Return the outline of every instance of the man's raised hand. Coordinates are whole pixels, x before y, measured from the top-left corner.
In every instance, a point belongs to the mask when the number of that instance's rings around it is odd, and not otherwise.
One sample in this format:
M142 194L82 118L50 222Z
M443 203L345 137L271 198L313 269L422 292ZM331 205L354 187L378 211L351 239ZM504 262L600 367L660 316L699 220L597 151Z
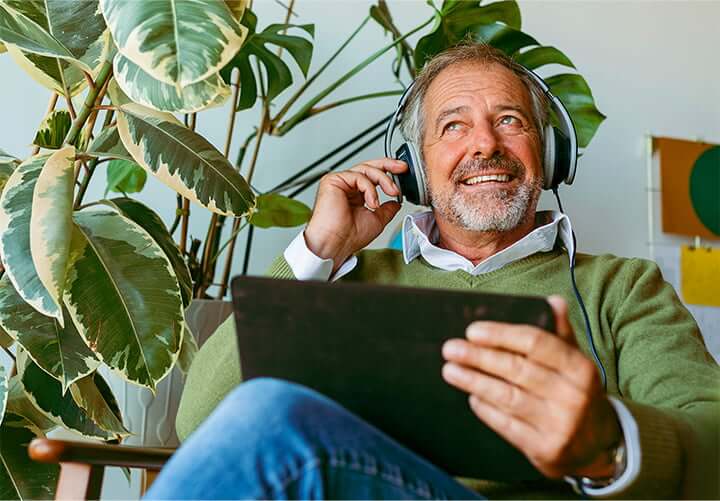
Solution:
M377 189L378 185L388 196L399 196L399 189L386 172L398 174L407 171L407 165L402 161L386 158L362 162L346 171L328 174L321 179L312 215L304 234L307 246L316 255L324 259L333 259L335 271L354 253L362 249L378 236L400 209L400 204L394 200L380 204Z

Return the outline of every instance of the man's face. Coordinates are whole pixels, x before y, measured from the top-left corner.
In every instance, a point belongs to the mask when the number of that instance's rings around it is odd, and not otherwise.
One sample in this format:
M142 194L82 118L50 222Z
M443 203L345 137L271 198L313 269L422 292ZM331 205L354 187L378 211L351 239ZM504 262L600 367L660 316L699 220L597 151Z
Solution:
M465 229L476 231L507 232L534 218L535 209L542 187L542 178L540 137L533 120L531 98L521 80L511 70L495 64L487 65L460 63L443 70L433 81L426 92L423 107L425 121L423 151L431 202L437 216Z

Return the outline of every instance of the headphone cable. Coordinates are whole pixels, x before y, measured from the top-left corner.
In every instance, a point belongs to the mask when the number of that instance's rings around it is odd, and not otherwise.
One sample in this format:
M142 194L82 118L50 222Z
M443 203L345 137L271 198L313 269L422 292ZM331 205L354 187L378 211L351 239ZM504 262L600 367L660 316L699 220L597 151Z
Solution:
M597 352L593 337L588 313L582 297L576 283L575 272L575 261L577 250L577 240L574 231L571 231L573 242L573 249L570 255L570 274L573 290L582 312L584 318L586 335L592 356L596 365L600 372L603 388L607 391L607 380L606 371ZM560 212L565 215L559 195L557 186L551 189L557 201Z

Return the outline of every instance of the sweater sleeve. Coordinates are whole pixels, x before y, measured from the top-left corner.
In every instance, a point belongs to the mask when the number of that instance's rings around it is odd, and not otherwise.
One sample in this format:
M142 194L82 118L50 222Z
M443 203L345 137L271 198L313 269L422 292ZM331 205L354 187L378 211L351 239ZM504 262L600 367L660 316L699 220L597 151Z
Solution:
M617 495L624 497L672 498L677 497L716 498L720 495L718 451L720 440L720 369L706 350L697 325L670 285L663 280L657 265L648 261L635 259L628 263L612 324L617 358L620 396L636 420L640 436L641 464L639 476L627 489Z

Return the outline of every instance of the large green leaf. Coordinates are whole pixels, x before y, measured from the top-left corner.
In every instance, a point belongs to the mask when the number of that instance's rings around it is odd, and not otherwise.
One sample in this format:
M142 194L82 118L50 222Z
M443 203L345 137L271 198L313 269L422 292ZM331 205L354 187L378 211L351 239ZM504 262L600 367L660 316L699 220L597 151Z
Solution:
M68 146L53 153L46 162L35 184L30 221L30 250L37 275L58 309L60 309L65 278L72 224L75 150L74 146ZM62 326L64 322L63 315L56 316Z
M562 52L555 47L547 46L536 47L515 55L514 60L526 68L533 70L541 66L551 64L556 64L566 66L574 69L575 67L568 57Z
M172 85L183 87L205 79L216 73L229 62L241 47L247 30L239 24L226 4L215 0L156 0L143 2L122 0L100 0L103 13L119 51L154 78Z
M0 41L9 44L15 45L21 49L37 54L61 58L70 60L74 59L74 55L56 39L34 20L21 12L10 6L7 0L3 0L0 4ZM20 2L16 2L13 6L17 6Z
M129 433L122 425L122 418L113 414L120 411L108 385L97 372L91 374L72 384L69 392L62 393L60 383L21 353L18 357L18 372L23 387L31 402L48 417L57 423L82 434L87 437L106 440L121 438Z
M306 223L310 218L312 211L309 207L297 200L286 197L278 194L273 193L271 194L260 195L257 199L257 207L249 219L250 224L261 228L278 227L294 227Z
M56 319L40 314L26 303L17 293L6 275L0 279L0 326L27 351L28 356L45 371L61 383L63 394L71 383L91 373L99 366L100 362L86 344L65 309L66 322L63 328Z
M183 87L179 87L156 79L119 52L114 59L114 77L118 84L131 99L136 102L160 111L191 113L210 107L222 104L230 96L230 88L217 72L207 78Z
M23 52L20 47L9 46L10 54L17 63L42 85L61 94L65 93L66 87L72 96L79 92L86 84L83 69L94 76L107 55L110 45L104 20L100 12L97 0L4 0L11 7L34 21L63 46L73 57L74 62L64 59Z
M143 190L147 177L147 172L133 161L121 160L117 159L109 162L107 168L107 183L105 193L105 197L110 191L118 193L137 193Z
M494 25L507 28L513 32L519 30L521 21L519 8L515 1L508 0L481 5L479 1L457 1L445 2L433 31L419 40L416 46L414 56L416 69L420 70L428 59L442 51L457 44L465 39L470 33L476 41L482 39L495 46L489 34L480 32L483 26Z
M311 61L313 49L312 43L304 37L280 33L286 29L295 28L303 30L311 36L314 36L314 25L273 24L269 26L262 32L256 33L257 17L250 9L246 9L241 23L249 29L249 35L242 48L228 65L224 67L221 73L225 81L229 83L233 69L237 68L240 75L240 93L238 110L251 108L257 100L257 86L256 77L250 62L251 55L265 68L267 87L267 96L270 102L293 83L292 74L286 63L278 56L265 46L269 44L285 48L298 65L303 75L307 75Z
M115 209L124 216L132 220L148 232L153 239L162 249L172 265L179 283L184 305L188 305L192 298L193 284L189 269L177 245L160 217L147 206L133 199L123 197L102 201L107 205Z
M592 93L587 83L583 77L577 74L560 74L544 79L553 94L560 99L569 112L575 126L578 139L578 145L582 148L587 147L605 117L596 107Z
M224 215L241 216L250 211L254 205L254 196L246 182L224 156L203 137L184 126L171 115L130 103L119 108L117 115L120 137L125 147L136 162L178 193L216 213Z
M127 151L122 143L116 126L111 127L106 127L90 144L84 154L100 157L105 157L133 161L132 157Z
M24 300L41 313L58 319L62 319L62 311L42 282L36 270L31 253L31 241L30 228L33 194L37 180L50 155L33 156L21 164L13 173L8 180L0 198L0 255L6 272L15 288Z
M143 228L118 213L105 211L77 212L74 217L76 224L73 232L65 302L76 324L86 328L81 333L90 347L105 363L129 381L154 389L156 383L168 373L177 358L184 324L182 302L177 279L171 264L162 249Z
M67 110L55 110L46 116L40 126L36 134L33 144L48 149L57 149L61 147L67 134L71 127L72 121L70 114Z
M43 499L54 499L56 487L59 475L59 465L40 463L30 459L27 453L29 442L37 436L24 418L15 414L7 413L0 428L0 499L16 499L20 500Z

